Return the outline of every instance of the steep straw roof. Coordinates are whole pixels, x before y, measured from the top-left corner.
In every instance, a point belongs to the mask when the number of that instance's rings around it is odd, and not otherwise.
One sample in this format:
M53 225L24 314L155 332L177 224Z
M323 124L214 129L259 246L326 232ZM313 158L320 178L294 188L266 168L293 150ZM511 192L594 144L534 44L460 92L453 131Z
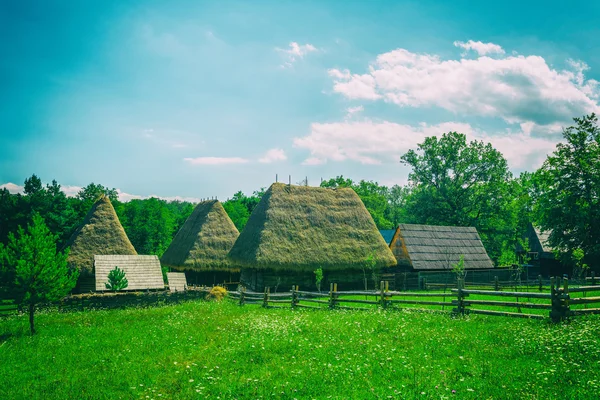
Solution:
M156 255L95 255L94 260L96 287L96 291L107 291L105 284L108 282L108 274L117 266L125 272L125 277L128 282L128 287L122 290L130 291L135 290L158 289L164 289L164 284L161 267L160 263Z
M459 262L461 254L464 258L464 265L466 269L493 268L493 264L484 247L477 231L474 227L457 227L422 225L405 224L400 224L391 245L400 265L407 264L418 270L435 270L452 269L454 264Z
M240 234L219 201L215 200L210 200L199 203L179 231L161 258L162 264L178 270L195 270L199 271L220 270L232 271L232 267L227 254Z
M275 183L268 189L251 215L245 228L229 253L230 258L236 263L242 266L256 268L269 268L311 271L319 267L326 269L359 269L363 267L367 257L373 254L377 267L388 267L396 264L396 260L380 234L373 220L357 194L350 188L337 189L297 186Z
M93 273L93 265L94 255L137 255L136 251L126 234L108 197L102 196L93 205L82 223L73 234L65 246L70 248L68 262L71 267L78 268L84 276L89 275Z

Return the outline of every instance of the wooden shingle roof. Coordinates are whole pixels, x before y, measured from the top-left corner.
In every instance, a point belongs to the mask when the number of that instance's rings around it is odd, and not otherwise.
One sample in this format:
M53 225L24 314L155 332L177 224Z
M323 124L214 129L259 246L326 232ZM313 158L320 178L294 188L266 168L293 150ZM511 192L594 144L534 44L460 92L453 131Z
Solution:
M169 286L169 290L172 292L183 291L187 290L187 283L185 273L181 272L167 272L167 278Z
M128 286L125 290L164 289L164 285L160 263L158 257L154 255L137 255L133 256L121 255L94 255L94 266L96 286L96 291L105 291L109 272L117 266L125 272L125 277L128 281Z
M398 261L399 265L408 265L417 270L444 270L452 269L455 264L459 262L461 256L464 256L465 269L478 269L493 268L493 264L484 247L477 231L474 227L457 227L422 225L406 224L400 224L390 246Z

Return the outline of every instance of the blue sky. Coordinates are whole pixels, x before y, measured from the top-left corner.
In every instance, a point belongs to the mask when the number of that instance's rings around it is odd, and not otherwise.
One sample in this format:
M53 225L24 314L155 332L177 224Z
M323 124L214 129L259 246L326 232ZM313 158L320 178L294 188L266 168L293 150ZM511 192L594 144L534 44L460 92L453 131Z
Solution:
M247 193L272 183L277 173L283 181L291 174L294 183L308 176L309 185L337 175L373 180L389 185L406 183L408 170L399 163L399 156L427 137L457 129L471 138L488 141L504 153L514 173L538 167L560 138L561 128L571 123L571 118L598 110L600 70L600 2L501 2L365 1L38 1L0 2L0 181L14 191L34 172L45 181L58 180L70 193L91 182L120 189L123 198L154 195L169 198L229 197L239 189Z

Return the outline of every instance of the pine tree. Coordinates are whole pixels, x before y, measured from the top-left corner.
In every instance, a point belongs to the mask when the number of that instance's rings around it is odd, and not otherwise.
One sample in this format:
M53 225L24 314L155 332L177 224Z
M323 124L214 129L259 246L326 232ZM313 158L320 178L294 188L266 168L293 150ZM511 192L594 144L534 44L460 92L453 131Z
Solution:
M128 281L125 276L125 272L117 266L109 272L108 277L108 281L105 285L106 289L116 291L124 289L128 287Z
M7 247L0 247L0 273L7 284L8 293L14 298L17 304L24 305L28 308L31 335L35 334L34 319L35 306L42 302L55 301L67 295L75 285L79 274L77 270L70 270L67 266L67 253L57 253L56 246L57 237L51 234L43 219L39 214L35 213L33 217L33 222L27 226L27 232L20 226L16 236L10 233Z

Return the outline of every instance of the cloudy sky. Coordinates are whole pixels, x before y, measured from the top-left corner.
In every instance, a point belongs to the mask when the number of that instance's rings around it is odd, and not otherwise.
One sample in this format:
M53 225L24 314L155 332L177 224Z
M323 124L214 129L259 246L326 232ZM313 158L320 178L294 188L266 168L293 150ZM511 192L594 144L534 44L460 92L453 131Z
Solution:
M377 181L389 185L406 183L408 169L399 163L399 156L429 136L455 130L491 143L503 152L514 172L536 169L559 140L562 127L571 124L571 118L599 110L600 85L600 2L507 1L496 3L464 1L175 1L24 1L0 2L0 183L15 191L34 172L46 182L56 179L71 192L91 182L120 189L123 198L154 195L169 198L229 197L239 189L247 193L290 175L294 183L307 176L310 185L337 175Z

